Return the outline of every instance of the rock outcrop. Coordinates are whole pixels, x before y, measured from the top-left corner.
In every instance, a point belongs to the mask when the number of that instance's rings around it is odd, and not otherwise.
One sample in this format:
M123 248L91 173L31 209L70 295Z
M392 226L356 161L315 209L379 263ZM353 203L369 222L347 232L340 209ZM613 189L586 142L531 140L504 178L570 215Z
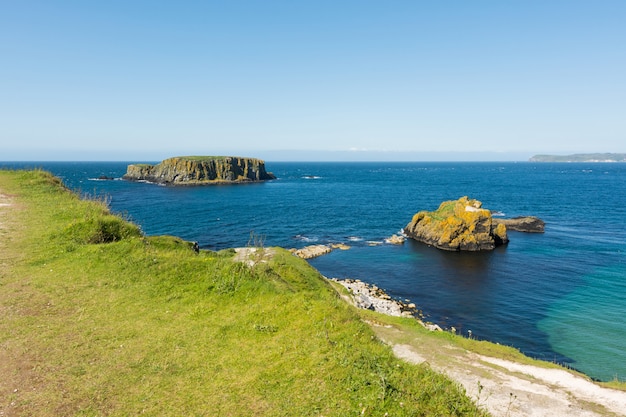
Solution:
M531 216L522 216L509 219L492 219L492 225L504 224L508 230L512 230L516 231L532 233L543 233L545 229L545 222L537 217Z
M500 245L508 243L506 226L502 223L494 224L490 210L483 209L480 201L463 197L457 200L443 202L437 210L432 212L422 211L417 213L404 229L405 234L409 237L444 250L453 251L472 251L491 250Z
M400 245L404 244L405 240L406 240L404 236L395 234L384 240L387 243L396 245Z
M369 285L359 280L347 279L330 279L344 286L351 293L354 304L359 308L372 310L383 314L400 317L414 317L417 313L415 304L407 304L401 301L392 299L386 292L374 285Z
M321 256L327 254L331 252L333 248L327 245L312 245L299 249L292 249L291 251L294 255L303 259L310 259Z
M161 184L172 185L197 185L223 183L230 183L253 182L275 179L273 174L266 172L264 161L254 158L232 157L208 157L175 157L167 159L156 165L142 164L129 165L123 179L134 181L144 181Z

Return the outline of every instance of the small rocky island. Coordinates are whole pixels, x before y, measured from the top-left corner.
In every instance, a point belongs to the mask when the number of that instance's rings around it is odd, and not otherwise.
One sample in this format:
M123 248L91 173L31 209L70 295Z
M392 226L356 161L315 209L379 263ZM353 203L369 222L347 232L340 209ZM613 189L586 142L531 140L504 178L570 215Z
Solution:
M166 185L202 185L211 184L256 182L275 179L276 177L271 173L266 171L264 161L260 159L228 156L193 156L191 157L175 157L167 159L156 165L144 164L135 164L129 165L123 179L133 181L143 181Z
M421 211L417 213L404 229L405 234L409 237L444 250L453 251L472 251L491 250L500 245L508 243L507 229L504 224L493 225L491 211L482 208L482 202L467 197L463 197L457 200L443 202L435 212Z
M404 229L405 234L409 237L440 249L451 251L473 251L492 250L498 246L508 243L507 226L512 230L527 232L544 232L544 222L536 217L519 217L512 219L494 219L490 210L484 209L481 202L467 197L462 197L457 200L443 202L435 212L421 211L417 213Z
M500 224L504 224L506 226L507 230L511 230L529 233L543 233L545 230L545 222L537 217L531 216L522 216L509 219L502 219L492 218L492 226Z

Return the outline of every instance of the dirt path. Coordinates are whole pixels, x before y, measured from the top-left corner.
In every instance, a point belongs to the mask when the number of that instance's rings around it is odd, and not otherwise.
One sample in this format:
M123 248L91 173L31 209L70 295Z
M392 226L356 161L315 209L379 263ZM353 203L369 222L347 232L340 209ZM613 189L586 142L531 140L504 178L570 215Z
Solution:
M4 195L0 189L0 249L7 244L8 237L8 226L7 226L9 215L9 210L12 205L12 201L11 197L5 194Z
M441 346L441 339L438 346L419 338L403 343L395 343L399 340L407 340L400 330L388 326L372 325L373 329L382 340L391 345L397 356L411 363L427 363L432 369L445 374L465 387L468 395L495 416L626 416L626 392L601 387L582 377L561 369L549 369L476 354L454 346Z
M0 344L0 417L10 417L17 416L14 408L15 404L14 399L17 393L17 383L26 380L30 378L30 371L28 361L23 356L15 355L7 341ZM7 254L6 247L9 245L12 238L12 228L10 224L10 213L13 208L13 201L11 197L5 194L0 189L0 289L6 290L5 277L12 261ZM13 310L5 305L5 301L6 297L0 293L0 317L5 320L15 314Z
M3 223L7 214L6 215L7 210L3 210L3 208L8 207L12 204L11 203L10 197L4 194L0 191L0 231L3 227Z

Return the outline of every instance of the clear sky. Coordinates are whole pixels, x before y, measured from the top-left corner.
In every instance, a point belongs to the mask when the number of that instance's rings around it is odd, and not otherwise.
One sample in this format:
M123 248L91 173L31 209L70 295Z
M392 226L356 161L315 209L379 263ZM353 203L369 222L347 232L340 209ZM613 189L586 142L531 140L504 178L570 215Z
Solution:
M427 1L378 0L252 1L118 1L6 0L0 2L0 160L157 160L176 155L228 154L277 159L464 159L513 159L523 159L537 153L626 152L626 0Z

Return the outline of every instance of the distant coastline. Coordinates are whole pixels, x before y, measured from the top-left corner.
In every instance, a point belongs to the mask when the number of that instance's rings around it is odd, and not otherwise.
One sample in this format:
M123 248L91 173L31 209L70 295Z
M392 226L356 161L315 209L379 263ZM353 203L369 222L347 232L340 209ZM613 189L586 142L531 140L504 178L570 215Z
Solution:
M528 160L531 162L600 162L604 163L615 162L626 162L626 153L588 153L586 154L558 155L535 155Z

